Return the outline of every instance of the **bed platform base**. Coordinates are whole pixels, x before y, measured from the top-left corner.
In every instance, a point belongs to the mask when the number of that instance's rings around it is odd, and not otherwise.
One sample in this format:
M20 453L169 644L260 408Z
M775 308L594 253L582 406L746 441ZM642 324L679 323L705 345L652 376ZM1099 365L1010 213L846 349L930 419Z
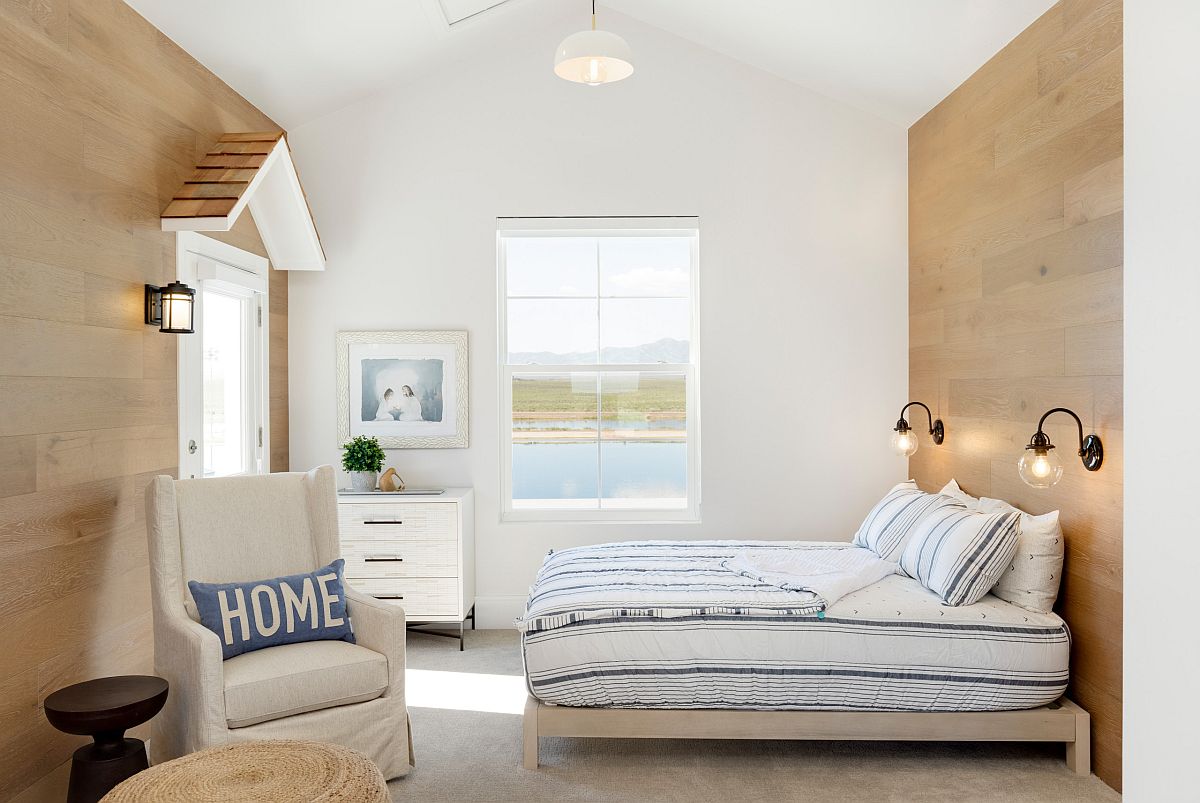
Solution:
M523 765L528 769L538 768L539 737L645 738L926 741L1021 741L1065 743L1067 767L1078 775L1090 775L1090 714L1064 696L1052 704L1029 710L982 712L884 712L640 709L581 708L546 704L530 696L526 703L523 722Z

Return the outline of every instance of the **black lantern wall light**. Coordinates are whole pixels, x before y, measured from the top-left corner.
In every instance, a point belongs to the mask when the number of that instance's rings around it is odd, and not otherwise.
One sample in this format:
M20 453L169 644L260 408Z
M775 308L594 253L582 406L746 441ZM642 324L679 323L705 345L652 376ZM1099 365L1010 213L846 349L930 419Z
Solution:
M160 332L174 334L187 334L194 333L194 304L195 290L180 282L174 281L163 287L145 284L145 323L159 326Z
M940 418L935 420L928 406L918 401L911 401L902 408L899 420L894 428L894 434L891 441L892 448L898 454L904 456L910 456L918 450L920 440L905 418L906 411L913 406L919 406L926 411L930 423L929 433L935 445L942 445L945 435L945 428Z
M1044 414L1039 421L1038 428L1018 463L1019 472L1023 481L1032 487L1039 488L1051 487L1061 479L1063 472L1063 465L1056 453L1055 447L1043 430L1043 424L1050 415L1061 412L1070 415L1077 423L1079 442L1078 455L1087 471L1099 471L1103 461L1103 447L1099 436L1094 433L1084 436L1082 423L1078 415L1066 408L1053 408Z

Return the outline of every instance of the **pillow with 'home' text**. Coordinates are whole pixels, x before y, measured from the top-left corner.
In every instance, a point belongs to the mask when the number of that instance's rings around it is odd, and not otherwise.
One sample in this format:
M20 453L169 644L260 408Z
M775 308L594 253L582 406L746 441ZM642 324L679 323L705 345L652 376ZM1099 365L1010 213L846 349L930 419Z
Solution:
M188 586L198 611L201 624L211 630L221 639L223 660L247 652L284 644L321 640L343 640L355 644L344 592L344 560L339 558L329 565L308 573L247 582L213 583L189 581Z

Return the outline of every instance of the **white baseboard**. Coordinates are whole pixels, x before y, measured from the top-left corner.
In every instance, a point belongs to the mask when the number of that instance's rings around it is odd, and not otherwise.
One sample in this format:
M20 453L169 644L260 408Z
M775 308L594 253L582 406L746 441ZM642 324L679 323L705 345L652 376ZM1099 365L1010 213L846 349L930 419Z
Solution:
M476 627L480 629L510 629L514 627L514 620L523 614L527 600L527 595L515 595L511 596L477 596L475 604L476 616Z

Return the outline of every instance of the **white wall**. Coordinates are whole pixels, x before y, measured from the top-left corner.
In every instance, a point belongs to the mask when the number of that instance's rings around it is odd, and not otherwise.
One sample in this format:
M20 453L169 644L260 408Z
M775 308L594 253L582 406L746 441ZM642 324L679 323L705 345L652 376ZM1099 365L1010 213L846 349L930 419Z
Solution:
M290 273L291 468L302 469L339 460L335 424L334 333L341 329L467 329L471 339L471 447L467 450L392 451L388 458L412 485L473 484L477 495L478 594L482 627L510 624L547 549L606 540L649 537L848 539L872 503L905 472L905 462L888 451L890 429L907 395L907 132L628 18L610 14L605 22L628 38L639 71L627 82L595 89L563 82L550 71L554 44L587 21L559 2L514 6L514 13L534 13L517 36L497 40L493 49L289 132L328 257L326 273ZM613 525L499 524L498 372L496 362L496 216L699 215L701 219L703 524L617 527Z
M1195 681L1200 661L1200 629L1195 618L1200 561L1196 498L1200 475L1192 442L1200 399L1200 183L1200 75L1195 56L1200 30L1200 5L1172 0L1138 0L1125 3L1125 376L1124 681L1124 794L1129 802L1195 800L1198 794L1192 773L1199 743L1196 724L1200 719L1200 692Z

